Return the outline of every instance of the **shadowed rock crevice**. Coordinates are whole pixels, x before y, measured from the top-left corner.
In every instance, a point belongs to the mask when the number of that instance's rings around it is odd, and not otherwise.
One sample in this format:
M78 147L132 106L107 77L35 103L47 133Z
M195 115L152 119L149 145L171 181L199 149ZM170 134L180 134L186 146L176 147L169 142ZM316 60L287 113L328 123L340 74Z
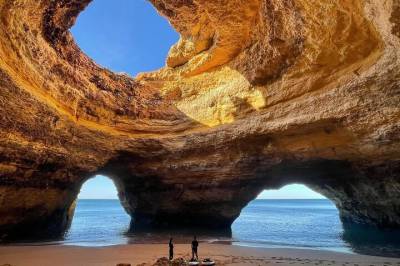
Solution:
M339 209L344 222L387 228L400 228L399 210L400 112L400 44L397 28L398 1L389 1L382 6L382 1L307 0L195 1L152 0L153 5L181 35L180 41L170 49L166 67L151 73L143 73L134 78L101 68L79 49L68 30L90 1L66 0L61 1L5 0L0 3L0 156L0 238L24 238L33 233L41 237L61 235L70 223L75 198L82 183L93 175L101 173L111 177L117 185L122 203L126 210L135 217L134 225L141 226L199 225L209 227L228 227L239 214L241 209L263 189L275 188L295 182L305 184L331 199Z

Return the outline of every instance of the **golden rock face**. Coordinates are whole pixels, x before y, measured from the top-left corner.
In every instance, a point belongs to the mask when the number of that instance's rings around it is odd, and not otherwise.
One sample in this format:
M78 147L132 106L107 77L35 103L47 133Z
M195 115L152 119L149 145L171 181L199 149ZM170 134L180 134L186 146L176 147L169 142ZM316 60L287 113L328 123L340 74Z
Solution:
M180 41L171 48L164 68L152 73L143 73L134 78L101 68L78 48L69 31L81 11L89 4L91 0L1 0L0 5L0 171L0 214L5 218L0 221L0 237L7 238L26 225L40 229L38 233L58 235L63 232L72 218L73 203L81 185L88 178L99 173L107 174L116 182L121 199L127 211L141 221L157 224L160 220L192 224L199 221L208 221L208 225L227 226L239 215L241 208L264 188L278 187L293 182L304 183L333 200L340 210L343 221L372 224L384 227L400 226L399 203L396 199L400 193L400 66L399 1L362 0L150 0L155 7L181 35ZM176 221L180 213L190 213L197 210L195 215L203 219ZM49 227L50 220L58 226ZM30 213L23 219L20 213Z
M242 113L243 105L253 110L268 109L270 98L268 93L278 86L280 91L292 91L294 86L299 95L324 88L328 85L338 83L339 77L351 75L362 67L367 67L374 63L382 53L383 45L379 34L371 23L363 16L363 8L359 2L323 1L251 1L250 3L241 1L214 1L194 2L192 8L180 7L173 13L168 13L168 4L173 5L167 1L154 3L160 8L160 12L168 17L173 25L187 24L186 19L194 16L188 28L175 27L183 34L180 40L171 50L167 62L169 67L152 74L144 74L139 79L143 81L164 81L161 90L166 96L170 93L180 96L174 100L178 109L191 118L207 126L214 126L232 122ZM286 101L287 97L279 100ZM204 28L207 32L200 31Z

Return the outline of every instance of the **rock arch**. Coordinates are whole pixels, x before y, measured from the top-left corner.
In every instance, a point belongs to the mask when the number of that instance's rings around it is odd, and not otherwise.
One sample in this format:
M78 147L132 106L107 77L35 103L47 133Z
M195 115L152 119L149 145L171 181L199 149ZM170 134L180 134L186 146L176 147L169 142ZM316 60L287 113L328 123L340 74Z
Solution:
M153 4L181 34L181 39L170 51L166 67L156 72L143 74L134 79L102 69L79 50L68 30L89 0L34 1L30 0L3 0L0 4L0 163L0 238L20 238L34 233L40 237L61 235L70 222L73 205L80 184L89 177L99 173L117 177L125 209L136 214L140 223L162 225L161 220L209 226L229 226L245 204L264 188L282 185L296 178L333 200L339 208L343 221L385 227L399 227L400 129L399 103L400 99L400 43L390 17L394 8L392 1L382 4L380 0L365 1L253 0L243 5L241 1L192 1L152 0Z

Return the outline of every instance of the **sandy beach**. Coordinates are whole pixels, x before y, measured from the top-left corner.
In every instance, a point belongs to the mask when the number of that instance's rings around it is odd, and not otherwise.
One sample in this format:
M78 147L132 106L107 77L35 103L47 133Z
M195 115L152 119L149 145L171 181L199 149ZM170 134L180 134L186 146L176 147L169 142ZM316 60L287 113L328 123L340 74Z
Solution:
M125 245L102 247L52 246L6 246L0 247L0 265L25 266L48 266L52 265L65 266L81 266L94 265L109 266L124 263L134 265L153 265L158 258L167 256L167 245L155 244L132 244L130 245ZM201 243L199 251L200 260L209 257L216 261L216 265L300 265L326 265L355 266L400 265L400 259L359 255L316 250L301 249L261 248L244 247L219 244L207 244ZM175 247L175 257L182 257L188 260L190 257L190 245L177 244Z

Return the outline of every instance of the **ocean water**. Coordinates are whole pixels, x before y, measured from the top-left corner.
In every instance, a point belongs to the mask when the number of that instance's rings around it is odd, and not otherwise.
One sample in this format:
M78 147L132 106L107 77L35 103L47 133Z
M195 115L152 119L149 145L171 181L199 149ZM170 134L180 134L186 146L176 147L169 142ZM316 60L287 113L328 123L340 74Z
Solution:
M118 200L79 200L72 225L65 238L59 243L69 245L92 246L102 246L132 243L166 243L169 237L173 237L176 243L190 243L192 235L196 234L201 241L259 247L282 247L319 249L343 252L400 257L400 237L392 232L385 232L343 228L339 218L338 209L328 200L255 200L249 203L247 207L243 209L241 215L233 224L231 230L221 231L197 231L193 229L185 229L177 231L136 231L130 228L130 218L123 210Z

